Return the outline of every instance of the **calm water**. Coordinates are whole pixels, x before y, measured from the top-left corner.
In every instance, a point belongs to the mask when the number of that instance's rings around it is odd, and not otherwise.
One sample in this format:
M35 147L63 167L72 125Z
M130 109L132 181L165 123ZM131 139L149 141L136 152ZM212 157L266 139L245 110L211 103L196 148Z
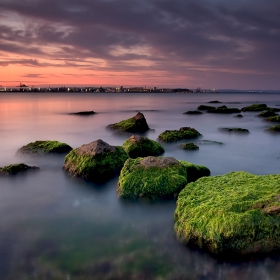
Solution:
M175 201L157 203L120 201L116 194L117 177L104 184L98 185L79 179L71 179L62 170L64 156L49 156L41 158L16 157L15 153L20 147L36 140L56 140L65 142L75 148L100 138L111 145L121 145L129 135L118 136L107 130L106 125L134 116L138 111L143 112L149 125L155 131L150 131L145 135L155 141L161 132L167 129L178 129L183 126L195 127L203 136L199 140L223 141L223 145L215 144L199 144L199 151L183 151L178 148L178 144L165 144L165 155L207 166L211 171L211 175L224 174L231 171L243 170L256 174L279 173L280 149L280 134L273 134L263 131L270 125L251 112L243 113L244 118L235 118L231 115L206 114L200 115L184 115L183 112L196 109L200 104L205 104L212 100L218 100L229 107L240 108L258 102L274 107L280 104L280 95L274 94L111 94L84 93L66 94L56 93L46 94L0 93L0 132L1 138L0 155L0 166L22 162L31 165L39 166L41 170L11 177L0 177L0 279L6 280L37 279L72 279L223 279L279 279L280 271L280 257L272 257L235 263L218 260L206 253L180 245L173 234L173 215L175 207ZM218 127L240 127L249 129L249 135L219 132ZM98 114L91 116L75 116L68 113L94 109Z

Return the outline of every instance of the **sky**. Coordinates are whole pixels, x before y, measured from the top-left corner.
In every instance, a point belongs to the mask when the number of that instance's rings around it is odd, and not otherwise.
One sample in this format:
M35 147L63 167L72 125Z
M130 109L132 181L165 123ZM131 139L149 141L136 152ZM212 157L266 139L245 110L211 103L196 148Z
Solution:
M237 0L233 1L223 0L0 0L0 86L16 86L22 83L31 86L56 85L107 86L140 86L166 88L172 87L214 89L257 89L280 90L280 0Z

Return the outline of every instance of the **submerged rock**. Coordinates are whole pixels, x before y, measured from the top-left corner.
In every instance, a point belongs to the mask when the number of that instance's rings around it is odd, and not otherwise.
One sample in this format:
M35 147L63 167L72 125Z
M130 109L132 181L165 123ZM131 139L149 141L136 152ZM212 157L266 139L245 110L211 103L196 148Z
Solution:
M241 118L244 116L241 114L239 114L233 117Z
M209 145L214 144L222 145L225 143L222 142L210 140L201 140L197 142L196 143L200 145L201 144L205 144Z
M25 172L29 170L38 170L39 168L40 167L33 166L29 166L23 163L19 163L21 164L12 164L7 166L1 167L0 168L0 175L13 175L18 173Z
M226 108L228 107L224 105L224 106L219 107L215 109L207 110L208 113L217 113L226 114L237 113L241 112L241 110L237 108Z
M198 150L199 148L198 146L193 143L184 143L180 145L181 148L187 150Z
M274 112L274 111L269 109L269 110L261 112L261 113L256 116L263 117L273 117L278 115Z
M214 101L210 101L207 103L223 103L217 100L212 100Z
M196 138L201 135L198 131L193 128L189 127L182 127L178 130L167 130L163 132L159 135L158 140L164 142L174 142L185 139L189 139Z
M127 160L128 156L122 147L116 146L111 146L107 143L100 139L84 145L80 147L71 151L65 158L63 168L73 176L76 177L81 177L89 181L104 181L115 175L116 173L120 171L123 166L124 162Z
M150 199L164 199L177 197L178 193L184 188L187 183L186 174L186 170L182 164L174 158L170 157L153 157L149 156L149 157L133 159L128 159L125 163L124 167L122 168L118 183L117 192L119 197L134 199L144 197Z
M143 197L150 199L165 199L177 197L178 194L183 187L188 183L196 180L201 177L210 175L210 171L206 166L198 165L183 161L179 161L172 157L149 157L151 156L144 158L131 159L127 160L122 170L119 179L117 191L119 196L123 198L129 198L134 199Z
M189 114L193 115L204 114L200 111L196 110L192 111L188 111L183 113L184 114Z
M96 114L96 112L92 111L82 111L80 112L74 112L69 114L72 115L77 115L86 116Z
M46 140L48 141L38 141L32 142L20 148L17 152L19 154L38 155L40 155L52 153L67 153L73 149L68 144L57 141L52 141Z
M213 106L205 105L200 105L200 107L199 105L197 109L200 110L208 110L217 109Z
M188 184L180 193L176 204L174 229L177 237L181 242L209 250L216 254L226 254L230 256L235 254L248 255L259 253L268 253L272 251L280 249L280 174L274 175L255 175L242 171L237 172L233 172L220 176L203 177L195 182Z
M142 133L147 131L148 129L149 131L149 127L146 120L144 116L141 112L138 112L135 116L126 120L121 121L117 123L108 125L107 128L114 130L118 130L120 132L130 132L134 133L137 132Z
M133 135L123 143L123 147L127 154L132 158L142 157L151 156L157 156L163 153L164 153L164 148L158 143L146 137L134 135Z
M245 112L246 111L263 111L268 109L267 105L265 104L253 104L249 106L247 106L242 108L241 111Z
M220 128L218 129L222 131L233 132L238 132L245 133L249 133L249 130L248 129L240 128L228 128L224 127L226 128Z
M275 122L280 122L280 116L278 115L276 116L272 116L265 119L266 121Z

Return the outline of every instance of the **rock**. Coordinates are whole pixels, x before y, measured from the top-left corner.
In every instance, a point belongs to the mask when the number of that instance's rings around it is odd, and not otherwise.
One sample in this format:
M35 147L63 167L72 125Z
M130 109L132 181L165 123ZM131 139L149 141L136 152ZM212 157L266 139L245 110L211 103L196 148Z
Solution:
M249 133L249 130L248 129L238 128L228 128L224 127L226 128L220 128L218 129L222 131L233 132L238 132L245 133Z
M214 101L210 101L207 103L222 103L222 102L215 100Z
M177 197L178 193L184 188L187 183L186 174L186 170L182 164L174 158L170 157L153 157L149 156L149 157L133 159L128 159L125 163L124 167L122 168L118 183L117 192L119 197L134 199L144 197L142 198L155 199L165 199Z
M196 138L201 135L198 131L193 128L187 127L182 127L178 130L167 130L161 133L158 138L160 140L158 141L167 142L174 142L185 139L189 139Z
M274 132L280 132L280 125L275 125L277 126L272 126L267 129L267 131Z
M204 114L200 111L197 110L193 111L189 111L182 113L185 114L192 114L193 115Z
M207 110L208 113L219 113L226 114L237 113L241 112L241 110L237 108L226 108L228 107L224 105L224 106L219 107L216 109Z
M246 111L263 111L268 109L267 105L265 104L253 104L249 106L247 106L242 108L241 111L245 112Z
M96 112L92 111L80 111L82 112L78 112L70 113L70 115L77 115L86 116L96 114Z
M278 115L276 116L272 116L265 119L266 121L275 122L280 122L280 116Z
M117 123L108 125L107 128L114 130L118 130L120 132L130 132L134 133L137 132L142 133L147 131L148 129L149 131L149 127L145 118L143 114L139 112L135 115L135 116L126 120L121 121Z
M198 150L199 148L198 146L193 143L184 143L180 145L181 148L187 150Z
M193 182L202 177L206 176L210 176L210 171L206 166L195 164L181 160L178 161L185 167L185 168L187 175L187 179L188 183Z
M23 163L19 163L21 164L12 164L7 166L1 167L0 168L0 175L13 175L18 173L25 172L29 170L38 170L39 168L40 167L33 166L29 166Z
M95 181L95 182L108 180L110 178L120 171L128 157L126 153L122 147L116 146L111 146L105 142L100 139L84 145L80 147L71 151L65 158L63 168L73 176L76 177L81 177L89 181Z
M238 255L249 255L261 253L268 253L272 251L280 249L280 217L279 213L280 205L280 174L266 175L255 175L241 171L229 173L221 176L204 177L194 182L187 185L179 194L176 206L175 215L175 223L174 227L176 236L181 242L209 250L213 253L221 255L231 256Z
M163 153L164 153L164 149L160 144L155 141L151 140L146 137L134 135L133 135L123 143L123 147L127 154L132 158L142 157L151 156L157 156Z
M213 106L205 105L200 105L200 107L199 105L197 109L200 110L208 110L217 109Z
M68 145L68 144L56 141L52 141L46 140L48 141L38 141L32 142L20 148L17 152L19 154L38 155L48 154L61 153L67 153L73 149Z
M242 118L244 116L241 114L239 114L235 116L234 117Z
M278 115L274 112L274 111L269 109L269 110L261 112L261 113L256 116L263 117L273 117Z

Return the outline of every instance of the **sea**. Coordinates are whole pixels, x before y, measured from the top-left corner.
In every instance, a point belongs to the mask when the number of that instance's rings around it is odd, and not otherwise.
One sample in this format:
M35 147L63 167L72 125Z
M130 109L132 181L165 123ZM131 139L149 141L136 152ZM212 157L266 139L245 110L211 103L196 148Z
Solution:
M70 93L0 92L0 166L18 163L39 166L40 170L16 175L0 177L0 280L42 280L133 279L228 279L279 279L280 271L280 256L276 254L253 258L232 261L219 258L197 248L191 248L178 242L173 231L176 200L162 201L132 201L119 199L116 192L118 175L102 184L91 183L80 178L72 178L63 171L64 155L57 155L33 157L16 155L17 149L29 143L38 140L55 140L67 143L74 148L101 139L111 145L120 146L131 134L119 135L105 128L110 124L133 117L139 112L143 113L151 130L142 135L156 141L160 133L166 130L173 130L188 126L196 129L203 135L199 138L182 142L193 142L199 146L199 150L194 151L182 150L179 146L180 142L162 144L165 149L164 156L207 166L211 171L211 177L241 170L259 175L280 173L280 133L271 133L265 130L272 124L257 116L259 112L242 112L243 118L234 117L238 114L212 114L190 115L182 113L191 110L196 110L199 105L226 106L240 109L255 103L264 103L268 106L280 109L280 94L272 93L123 93ZM221 131L223 127L235 127L249 129L248 134ZM86 116L74 115L70 113L93 110L97 114ZM219 104L210 104L209 101L219 101Z

